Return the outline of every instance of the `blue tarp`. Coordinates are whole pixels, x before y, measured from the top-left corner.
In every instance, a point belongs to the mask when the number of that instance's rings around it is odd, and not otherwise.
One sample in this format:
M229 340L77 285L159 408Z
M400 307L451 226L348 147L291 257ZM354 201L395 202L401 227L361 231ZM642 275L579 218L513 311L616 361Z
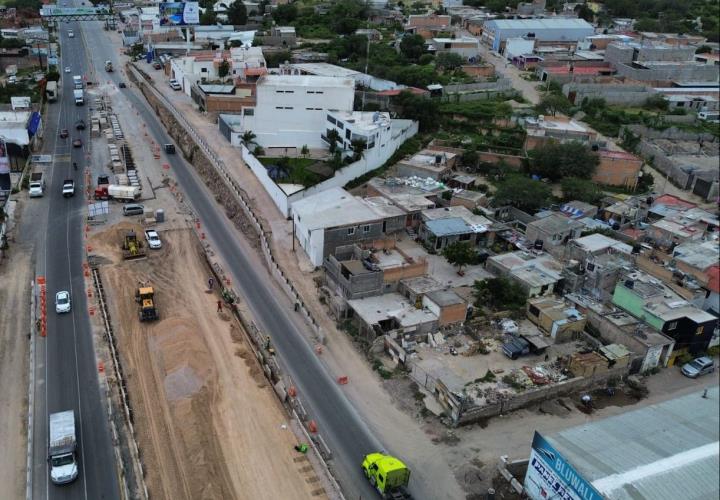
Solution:
M40 126L41 122L41 116L39 112L33 112L29 121L27 129L30 137L34 136L37 132Z

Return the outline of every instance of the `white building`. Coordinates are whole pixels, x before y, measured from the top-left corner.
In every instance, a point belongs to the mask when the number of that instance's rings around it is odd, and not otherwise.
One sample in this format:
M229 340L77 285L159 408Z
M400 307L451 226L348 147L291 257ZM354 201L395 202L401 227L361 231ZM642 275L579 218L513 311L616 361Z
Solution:
M328 133L333 129L338 132L340 140L337 144L346 154L353 154L352 141L363 141L365 145L364 157L372 157L388 145L392 136L392 121L388 112L356 112L330 111L326 117L326 127L322 137L329 146Z
M266 63L262 51L259 47L240 47L230 49L230 51L209 51L197 52L184 57L170 59L171 69L171 77L179 82L189 96L192 83L210 81L219 79L218 69L224 59L230 64L230 72L227 78L232 78L242 82L250 82L267 73Z
M252 131L256 137L255 141L264 148L301 148L304 144L311 148L323 148L327 146L321 136L326 130L328 110L352 112L354 99L354 81L349 78L336 78L313 76L283 75L265 75L257 81L257 104L253 107L243 107L242 131Z
M476 59L479 57L480 49L480 43L477 38L465 36L466 37L452 38L433 38L429 43L429 48L437 53L448 52L456 54L460 56L465 60Z

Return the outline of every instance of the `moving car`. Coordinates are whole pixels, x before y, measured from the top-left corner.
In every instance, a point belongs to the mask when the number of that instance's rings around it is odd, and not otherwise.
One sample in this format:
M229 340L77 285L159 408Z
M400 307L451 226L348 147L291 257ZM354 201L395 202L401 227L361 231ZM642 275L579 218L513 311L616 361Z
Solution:
M71 30L69 30L68 33L68 37L70 38L74 38L74 32Z
M69 73L71 72L71 68L69 67L65 67L64 71L65 73Z
M59 134L60 138L67 138L69 135L69 133L68 129L62 129Z
M149 230L145 230L145 237L148 244L149 248L154 249L159 249L162 247L162 243L156 230L152 229L147 229Z
M80 119L75 124L75 128L78 130L84 130L86 127L84 120Z
M700 357L682 366L681 370L682 374L690 378L695 378L713 372L715 367L713 361L710 357Z
M82 147L82 140L79 138L77 138L73 140L73 147L78 148Z
M71 311L71 304L70 293L67 291L60 291L56 293L55 302L56 313L60 314L67 313Z
M74 180L70 179L67 179L63 181L63 185L62 190L63 197L70 197L74 196L75 189Z
M140 215L144 214L144 205L131 203L123 206L123 215L125 216Z

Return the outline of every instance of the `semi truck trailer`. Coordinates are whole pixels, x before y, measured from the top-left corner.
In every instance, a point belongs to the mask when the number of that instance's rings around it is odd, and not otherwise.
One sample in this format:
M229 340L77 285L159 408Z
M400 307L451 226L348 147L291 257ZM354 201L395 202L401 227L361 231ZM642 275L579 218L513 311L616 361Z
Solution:
M50 467L50 477L52 482L59 485L69 483L75 480L78 475L78 468L76 454L77 443L75 427L75 418L73 409L65 411L51 414L49 418L49 435L48 460Z

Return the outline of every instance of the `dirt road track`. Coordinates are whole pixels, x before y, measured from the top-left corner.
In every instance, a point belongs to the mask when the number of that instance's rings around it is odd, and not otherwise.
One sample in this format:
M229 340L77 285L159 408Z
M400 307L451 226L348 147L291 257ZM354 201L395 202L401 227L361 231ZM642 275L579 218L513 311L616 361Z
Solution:
M119 342L123 367L127 377L142 457L147 473L148 488L153 497L179 499L301 499L325 497L309 464L293 450L296 440L287 424L285 415L245 343L239 326L227 311L217 312L217 296L204 290L209 271L200 253L199 244L190 230L162 231L163 249L149 252L149 259L121 262L119 248L122 234L129 226L125 223L93 236L90 241L96 253L106 259L101 272ZM133 295L139 280L148 280L155 289L161 320L151 323L139 323Z
M0 381L0 428L0 498L20 498L25 496L26 463L28 363L30 312L31 250L13 244L9 251L9 257L0 262Z

